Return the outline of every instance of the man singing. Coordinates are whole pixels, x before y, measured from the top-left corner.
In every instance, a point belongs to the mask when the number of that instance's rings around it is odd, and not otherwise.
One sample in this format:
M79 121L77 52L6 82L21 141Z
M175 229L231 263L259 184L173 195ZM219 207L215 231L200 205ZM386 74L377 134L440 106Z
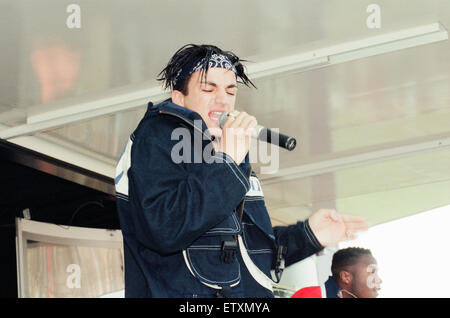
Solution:
M188 44L179 49L162 71L159 78L171 92L171 98L157 105L150 103L146 114L130 137L117 166L116 181L117 204L124 242L125 264L125 297L273 297L272 282L279 277L283 263L288 266L342 240L353 238L354 232L368 228L362 217L338 214L335 210L320 210L303 222L283 227L272 227L259 182L249 163L249 152L251 133L257 123L253 116L235 109L238 82L247 86L254 85L247 76L241 61L234 53L222 50L216 46ZM183 129L191 136L201 135L201 145L192 138L186 142L190 147L180 149L185 160L174 162L173 151L179 140L173 138L173 131ZM231 114L221 129L218 122L219 116L225 111Z

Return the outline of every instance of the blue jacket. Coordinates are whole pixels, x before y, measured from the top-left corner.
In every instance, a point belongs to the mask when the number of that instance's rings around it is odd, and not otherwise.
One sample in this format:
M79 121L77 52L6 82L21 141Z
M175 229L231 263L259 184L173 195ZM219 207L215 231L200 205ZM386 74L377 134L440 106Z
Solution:
M339 295L340 289L335 279L331 276L330 275L328 279L324 284L326 292L326 296L323 297L330 298L339 298L338 293Z
M115 181L118 211L124 242L125 272L125 297L210 297L217 296L242 297L274 297L269 283L271 272L276 266L281 245L285 248L284 259L287 266L317 252L323 248L314 236L307 221L284 227L272 227L260 183L254 173L250 174L249 155L239 166L227 155L219 152L215 153L205 124L198 113L174 104L169 99L155 106L150 103L146 114L130 137L117 166ZM242 202L244 208L241 216Z

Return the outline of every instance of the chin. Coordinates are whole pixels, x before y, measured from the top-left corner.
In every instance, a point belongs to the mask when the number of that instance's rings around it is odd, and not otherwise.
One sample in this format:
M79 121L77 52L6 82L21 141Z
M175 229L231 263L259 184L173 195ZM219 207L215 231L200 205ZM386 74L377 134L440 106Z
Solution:
M377 298L379 294L378 295L378 291L373 291L371 294L371 298Z

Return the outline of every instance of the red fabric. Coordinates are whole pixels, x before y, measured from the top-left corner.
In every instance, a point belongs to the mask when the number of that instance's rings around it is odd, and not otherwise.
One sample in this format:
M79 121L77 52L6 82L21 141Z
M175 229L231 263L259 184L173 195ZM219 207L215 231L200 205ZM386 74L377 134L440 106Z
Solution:
M314 286L310 287L306 287L299 290L292 295L291 298L322 298L321 290L320 286Z

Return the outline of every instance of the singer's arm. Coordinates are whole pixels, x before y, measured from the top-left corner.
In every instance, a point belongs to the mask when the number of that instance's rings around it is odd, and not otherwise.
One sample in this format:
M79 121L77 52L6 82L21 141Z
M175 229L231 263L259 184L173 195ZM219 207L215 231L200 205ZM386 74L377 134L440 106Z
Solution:
M285 261L285 265L287 266L300 261L318 252L324 248L317 239L310 228L308 220L300 221L295 224L287 226L279 226L273 228L277 245L282 246L286 248L286 254L284 255Z
M320 209L303 222L298 222L297 224L283 227L274 227L274 233L276 238L277 244L287 247L287 252L285 256L286 267L305 258L319 251L325 247L334 245L345 240L354 239L354 234L359 231L363 231L368 229L369 225L363 218L359 216L339 214L335 210L329 209Z
M244 163L238 167L231 158L221 153L215 153L216 162L210 163L174 163L171 157L171 150L178 141L172 141L170 133L174 130L154 122L155 129L141 137L137 136L134 142L131 155L132 164L129 172L131 201L134 205L132 218L136 231L137 239L144 245L162 254L167 254L175 252L187 247L197 238L209 229L229 216L240 202L250 188L247 176L249 165Z

